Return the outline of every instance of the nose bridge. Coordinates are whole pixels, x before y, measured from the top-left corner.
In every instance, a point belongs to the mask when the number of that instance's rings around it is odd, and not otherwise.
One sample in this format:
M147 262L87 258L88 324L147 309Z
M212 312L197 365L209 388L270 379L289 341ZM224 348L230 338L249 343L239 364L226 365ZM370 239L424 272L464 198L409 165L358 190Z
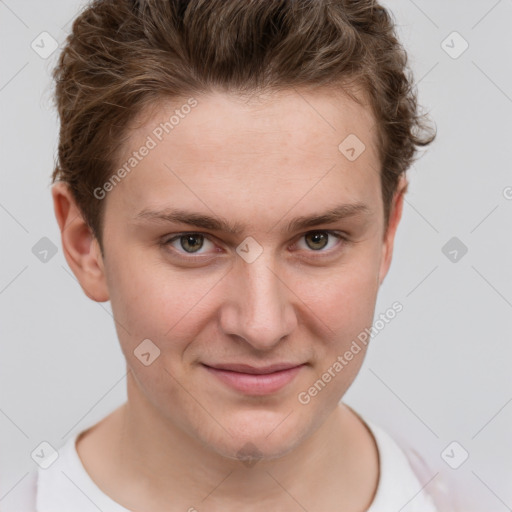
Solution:
M290 292L281 279L278 271L272 263L272 255L264 252L254 261L249 263L241 259L237 263L237 267L232 274L232 278L236 281L232 289L237 290L232 298L230 322L224 326L228 334L235 334L256 348L264 350L272 347L292 331L296 323L293 307L289 299Z

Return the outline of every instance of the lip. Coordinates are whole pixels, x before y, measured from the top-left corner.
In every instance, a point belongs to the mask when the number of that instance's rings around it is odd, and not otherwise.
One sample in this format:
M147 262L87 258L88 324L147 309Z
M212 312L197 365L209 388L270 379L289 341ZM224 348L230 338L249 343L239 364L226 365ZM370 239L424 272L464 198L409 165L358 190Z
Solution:
M280 390L290 383L306 364L280 363L264 367L255 367L243 364L221 364L213 366L203 365L204 368L229 387L245 394L261 396L278 392Z

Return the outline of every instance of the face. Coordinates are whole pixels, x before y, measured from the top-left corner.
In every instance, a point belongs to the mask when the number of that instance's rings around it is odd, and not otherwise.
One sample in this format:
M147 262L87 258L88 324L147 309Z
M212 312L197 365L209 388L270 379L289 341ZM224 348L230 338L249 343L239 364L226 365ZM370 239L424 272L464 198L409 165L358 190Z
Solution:
M362 331L372 324L377 293L389 265L393 233L385 234L374 120L369 109L329 91L311 93L291 91L248 101L219 92L197 97L194 108L182 108L188 101L161 104L132 132L119 163L119 168L137 151L137 162L105 196L103 269L121 346L135 381L133 392L152 406L159 416L219 454L234 458L250 442L264 457L275 458L298 446L323 423L353 381L363 361L365 346L348 361L344 356ZM168 134L161 128L177 108L181 115ZM309 392L320 378L324 384Z

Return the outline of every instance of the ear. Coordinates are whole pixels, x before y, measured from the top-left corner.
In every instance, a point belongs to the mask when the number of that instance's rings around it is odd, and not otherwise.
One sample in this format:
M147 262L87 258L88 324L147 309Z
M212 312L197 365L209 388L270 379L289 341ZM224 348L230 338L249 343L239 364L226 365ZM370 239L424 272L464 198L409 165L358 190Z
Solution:
M90 228L84 219L67 184L63 182L56 182L52 188L52 194L55 214L61 233L61 240L64 254L68 264L79 282L85 294L91 299L98 302L104 302L109 300L109 296L103 261L99 245Z
M390 207L388 227L383 239L382 254L379 276L379 284L381 285L390 267L392 258L395 236L399 222L402 216L403 202L405 194L407 190L408 184L406 177L403 174L400 179Z

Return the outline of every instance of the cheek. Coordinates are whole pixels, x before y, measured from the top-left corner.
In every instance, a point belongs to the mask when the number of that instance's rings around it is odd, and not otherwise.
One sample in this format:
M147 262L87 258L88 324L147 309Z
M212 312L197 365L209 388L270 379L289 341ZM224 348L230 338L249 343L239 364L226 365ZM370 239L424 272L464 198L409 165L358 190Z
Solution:
M293 289L322 322L325 328L328 337L332 337L333 343L339 344L341 340L345 340L350 337L355 336L372 322L379 285L378 276L380 258L378 252L374 250L364 250L346 259L340 266L321 272L303 272L297 282L297 287Z
M310 281L306 278L301 280L303 290L309 289L309 295L305 301L323 326L320 338L314 347L315 363L311 377L301 387L303 394L298 397L299 402L304 395L319 410L331 410L340 400L354 381L364 361L369 339L366 331L372 324L378 287L375 272L369 271L369 267L352 267L348 266L323 279Z
M375 277L362 274L353 273L343 276L333 280L328 297L326 297L324 309L328 324L334 332L341 333L351 336L357 335L360 330L367 326L372 320L378 288Z
M198 424L202 426L205 435L209 436L216 431L216 427L200 405L190 396L202 396L200 387L196 390L194 381L188 372L190 367L183 354L204 327L207 317L206 313L208 292L220 278L218 274L192 279L187 272L178 272L161 263L140 264L143 257L124 262L122 268L111 269L110 278L112 308L114 315L119 341L129 369L128 391L131 403L139 403L142 410L148 402L185 431L194 434ZM158 357L146 367L134 353L146 337L154 342L160 350Z
M163 264L141 264L142 257L124 261L122 266L109 269L109 286L111 290L111 303L120 345L128 365L140 391L159 408L168 403L182 403L183 408L189 408L187 400L182 395L179 384L183 379L182 373L183 353L202 327L201 299L213 285L210 278L195 280L192 287L190 277L185 273L174 272ZM138 356L148 352L151 363L146 366Z
M146 337L152 340L160 347L168 351L170 347L169 341L173 339L172 350L179 351L183 349L182 345L192 338L201 328L205 304L204 299L220 277L204 274L204 278L191 278L187 272L172 271L165 263L149 263L141 264L144 258L134 258L131 262L125 260L121 266L109 270L109 285L112 308L121 344L131 350Z

